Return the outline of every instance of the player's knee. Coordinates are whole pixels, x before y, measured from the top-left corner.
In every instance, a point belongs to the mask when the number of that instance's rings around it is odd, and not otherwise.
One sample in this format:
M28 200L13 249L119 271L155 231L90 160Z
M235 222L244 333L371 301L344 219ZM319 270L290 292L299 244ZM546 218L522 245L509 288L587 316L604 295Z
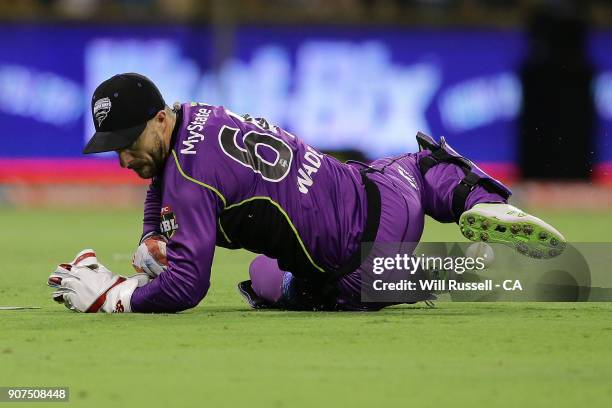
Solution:
M256 256L250 264L249 269L249 273L251 280L257 279L262 273L266 273L268 271L280 271L276 260L260 254Z
M284 271L280 270L276 260L259 254L251 263L249 267L249 273L253 290L257 295L270 302L277 302L282 295L282 286Z

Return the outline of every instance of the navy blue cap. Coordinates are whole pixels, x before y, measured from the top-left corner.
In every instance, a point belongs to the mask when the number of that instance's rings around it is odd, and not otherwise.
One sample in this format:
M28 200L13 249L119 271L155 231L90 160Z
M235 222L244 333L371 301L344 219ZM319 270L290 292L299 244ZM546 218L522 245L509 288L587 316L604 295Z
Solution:
M166 104L160 92L153 82L143 75L132 73L125 73L116 75L100 84L93 93L91 104L92 114L96 132L83 150L83 154L120 150L130 146L136 141L145 128L148 120L152 119Z

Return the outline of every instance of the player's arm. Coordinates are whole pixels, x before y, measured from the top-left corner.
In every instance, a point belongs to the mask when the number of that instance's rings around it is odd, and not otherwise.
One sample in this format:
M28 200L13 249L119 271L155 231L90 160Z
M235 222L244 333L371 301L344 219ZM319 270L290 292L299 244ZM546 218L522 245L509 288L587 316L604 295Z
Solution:
M144 205L143 228L143 232L141 238L141 242L146 237L155 234L159 234L159 229L160 213L162 204L161 179L156 177L152 181L148 189Z
M168 265L166 270L148 284L134 290L131 301L131 309L135 312L177 312L194 307L203 299L209 289L211 268L216 238L216 221L220 206L219 199L214 193L207 189L190 182L182 182L180 189L172 194L164 204L169 204L172 208L178 227L170 239L166 247L166 253Z
M152 281L143 273L126 278L115 274L99 263L94 251L89 249L80 252L71 263L59 265L55 272L48 278L48 283L55 291L52 296L55 301L62 303L71 310L82 312L175 312L194 307L206 294L209 287L211 267L216 235L216 219L219 206L217 196L193 184L181 183L183 188L178 189L175 197L181 197L180 201L170 201L170 205L176 203L176 219L180 224L167 245L168 268Z
M167 239L162 233L160 227L160 216L162 205L162 178L156 177L152 181L148 189L144 205L143 229L138 246L132 257L132 264L137 273L147 273L151 278L155 277L167 268L166 251L166 245Z

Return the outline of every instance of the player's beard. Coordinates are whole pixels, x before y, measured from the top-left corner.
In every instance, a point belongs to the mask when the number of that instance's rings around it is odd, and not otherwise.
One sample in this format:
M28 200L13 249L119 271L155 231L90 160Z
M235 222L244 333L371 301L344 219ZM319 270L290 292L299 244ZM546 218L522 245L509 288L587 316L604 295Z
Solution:
M166 160L169 154L169 147L165 146L162 133L159 131L152 131L137 142L136 146L132 148L134 157L129 163L127 167L137 173L140 178L149 179L162 174Z
M146 179L161 175L167 157L167 153L162 141L161 135L157 134L155 138L154 145L150 154L150 158L149 163L146 164L141 168L137 172L141 178L145 178Z

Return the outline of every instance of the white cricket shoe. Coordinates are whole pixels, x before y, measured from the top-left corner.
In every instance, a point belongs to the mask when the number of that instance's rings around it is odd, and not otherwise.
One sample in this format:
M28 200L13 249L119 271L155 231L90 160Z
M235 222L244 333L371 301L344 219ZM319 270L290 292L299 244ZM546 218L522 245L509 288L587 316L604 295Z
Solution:
M566 241L563 235L553 227L535 216L530 215L512 205L499 203L481 203L464 212L460 217L459 224L462 234L471 241L479 241L504 244L515 248L521 254L534 258L542 258L546 259L554 257L562 253L566 245Z

